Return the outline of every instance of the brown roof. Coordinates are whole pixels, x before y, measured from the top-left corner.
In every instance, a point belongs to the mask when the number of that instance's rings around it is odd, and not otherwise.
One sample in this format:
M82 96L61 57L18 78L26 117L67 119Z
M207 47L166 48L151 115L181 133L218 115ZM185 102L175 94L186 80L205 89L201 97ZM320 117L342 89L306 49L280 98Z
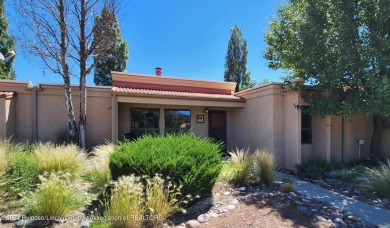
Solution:
M219 94L200 93L190 92L169 91L165 90L140 89L131 88L113 87L112 90L115 93L132 94L139 95L160 96L171 96L175 97L192 98L210 99L221 100L243 101L245 100L241 98L233 95Z
M16 93L14 92L1 92L0 90L0 98L4 98L8 99L14 97L12 96L16 96Z

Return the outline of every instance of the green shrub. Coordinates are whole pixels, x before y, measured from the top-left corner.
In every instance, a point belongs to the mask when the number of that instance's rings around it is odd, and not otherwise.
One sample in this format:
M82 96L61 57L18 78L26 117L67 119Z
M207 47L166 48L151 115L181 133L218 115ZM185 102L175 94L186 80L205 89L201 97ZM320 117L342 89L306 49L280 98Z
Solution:
M313 160L315 161L310 161L310 162L304 165L299 165L295 166L297 167L298 174L305 176L310 178L319 179L323 178L324 174L331 171L334 168L329 163L323 160Z
M43 216L61 216L66 215L66 213L81 206L83 202L77 189L70 183L69 178L66 174L60 176L54 173L52 173L47 177L40 176L41 183L37 187L36 192L32 193L25 198L26 206L25 205L26 211L24 212L28 215Z
M386 161L388 162L382 163L378 166L380 167L369 169L371 168L367 168L366 175L368 178L368 182L366 187L371 191L379 195L379 196L386 197L390 199L390 159Z
M342 168L340 172L338 173L336 173L335 178L339 179L340 180L345 182L350 183L354 182L358 176L357 170L356 172L354 169L355 168Z
M251 184L253 181L252 171L253 167L253 155L249 153L249 149L236 149L235 151L229 152L230 156L230 161L228 161L227 167L231 166L230 167L231 177L233 183L238 184Z
M38 169L40 174L47 172L56 172L69 173L72 179L79 177L84 174L84 172L88 164L87 161L87 156L85 152L81 149L75 145L56 145L48 143L46 144L40 144L36 147L35 152L38 159Z
M139 176L146 175L152 179L157 172L166 177L170 177L174 183L183 185L182 193L185 195L189 194L196 195L210 194L221 169L222 165L220 153L220 145L214 143L208 139L200 138L191 133L183 133L181 134L174 134L163 137L147 136L132 142L125 142L116 147L110 157L110 164L109 164L113 179L117 179L119 176L134 174Z
M122 218L117 220L109 220L111 227L126 228L136 228L141 227L143 220L138 216L142 216L145 210L144 205L144 197L143 195L144 187L140 178L133 175L129 176L120 177L117 182L112 183L114 184L112 192L110 199L106 204L105 216L110 217ZM137 215L137 218L133 217Z
M285 177L284 179L283 177L282 184L283 182L282 187L282 191L285 192L291 192L295 191L295 188L293 182L290 177Z
M87 178L92 184L91 188L93 192L98 192L104 190L111 180L111 175L109 167L109 155L113 152L114 148L114 144L105 144L107 145L102 145L95 147L92 151L92 155L88 160L89 165L87 172Z
M9 173L7 187L8 191L13 194L22 194L28 192L35 187L38 181L38 162L37 158L34 153L32 153L29 151L20 151L21 147L18 144L18 150L13 150L13 152L7 154L9 165Z
M177 186L173 183L168 180L164 180L164 179L161 175L157 175L151 179L147 179L146 189L145 187L146 195L145 208L147 208L148 213L152 218L149 223L153 227L161 227L166 220L169 215L182 209L181 207L188 203L188 200L193 200L190 196L180 199L181 191L181 186Z
M274 175L275 161L273 154L266 150L256 150L255 154L253 155L254 167L254 175L255 177L259 177L261 182L269 186L273 183L274 179Z

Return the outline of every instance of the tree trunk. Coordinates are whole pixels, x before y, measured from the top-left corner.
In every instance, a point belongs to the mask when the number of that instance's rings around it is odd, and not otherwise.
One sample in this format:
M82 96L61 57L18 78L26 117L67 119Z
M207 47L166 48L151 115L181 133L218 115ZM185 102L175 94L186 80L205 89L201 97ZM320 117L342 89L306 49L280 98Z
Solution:
M70 82L69 78L64 78L65 99L66 108L67 112L69 128L69 133L72 140L73 141L77 141L74 143L77 143L78 135L77 127L74 114L72 99L71 92Z
M58 9L60 16L59 24L60 28L61 39L60 44L60 50L61 56L60 61L63 71L63 75L65 95L65 101L69 127L69 133L72 140L77 142L78 138L78 134L76 122L74 112L72 100L69 71L68 66L66 61L67 51L67 41L66 41L68 33L67 28L65 17L65 5L64 0L59 1Z
M87 64L87 58L88 56L86 44L86 19L87 13L86 4L85 0L80 0L80 31L79 45L80 51L79 49L80 59L80 82L79 86L80 94L80 104L79 127L79 146L85 149L86 143L86 139L85 135L86 127L86 99L87 101L86 92L86 86Z
M370 149L370 153L377 157L380 157L382 137L382 133L384 128L383 123L382 117L378 116L374 116L373 119L374 130L373 131Z

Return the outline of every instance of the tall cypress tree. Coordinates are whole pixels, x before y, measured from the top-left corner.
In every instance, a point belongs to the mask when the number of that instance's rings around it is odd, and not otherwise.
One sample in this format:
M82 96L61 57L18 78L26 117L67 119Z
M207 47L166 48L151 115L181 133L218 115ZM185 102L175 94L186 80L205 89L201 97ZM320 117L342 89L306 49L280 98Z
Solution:
M110 10L108 6L104 6L101 15L95 18L94 31L94 41L98 41L109 37L112 39L113 47L104 53L100 53L98 47L93 54L97 55L103 55L97 60L96 56L93 60L97 63L94 71L94 81L96 85L105 86L111 86L112 84L111 71L122 71L126 68L128 57L128 45L126 40L122 40L121 34L117 17L114 11ZM115 23L106 23L113 21Z
M251 87L250 78L250 72L247 72L247 53L248 55L247 46L247 42L245 38L242 38L241 30L237 24L231 30L231 37L228 44L228 48L226 58L225 69L224 80L230 82L236 82L237 84L235 89L235 93L243 89L241 88Z
M5 14L4 0L0 0L0 51L3 56L7 57L11 51L15 51L14 41L13 37L10 36L7 31L8 27L8 23ZM14 79L15 77L15 73L12 67L14 61L14 57L7 59L7 61L0 61L0 79Z

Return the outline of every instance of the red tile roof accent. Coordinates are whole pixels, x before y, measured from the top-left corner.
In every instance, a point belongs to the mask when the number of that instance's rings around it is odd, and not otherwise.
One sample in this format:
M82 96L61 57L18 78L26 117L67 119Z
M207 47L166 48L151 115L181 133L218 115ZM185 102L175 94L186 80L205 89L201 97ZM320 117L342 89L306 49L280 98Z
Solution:
M161 90L143 89L125 88L117 87L113 87L112 90L115 93L132 94L145 95L166 96L182 97L195 98L209 99L226 100L243 101L245 100L241 98L233 95L219 94L198 93L190 92L171 91Z
M16 94L15 92L1 92L0 90L0 98L4 98L8 99L13 97L17 95Z

